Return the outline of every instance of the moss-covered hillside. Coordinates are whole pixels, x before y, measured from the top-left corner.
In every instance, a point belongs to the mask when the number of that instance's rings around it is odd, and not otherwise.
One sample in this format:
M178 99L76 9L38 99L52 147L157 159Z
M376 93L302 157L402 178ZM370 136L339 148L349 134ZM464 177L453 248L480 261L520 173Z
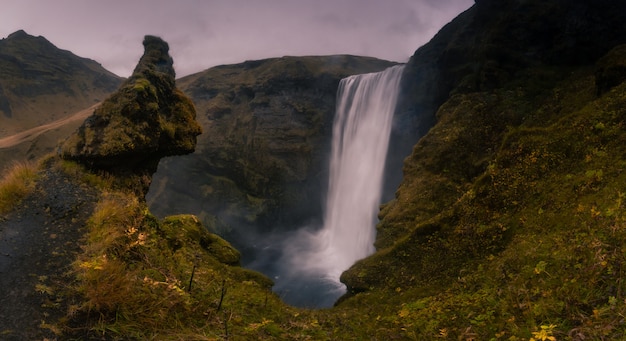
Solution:
M626 308L622 267L626 257L622 248L625 241L622 200L626 182L623 176L625 103L624 64L624 4L616 1L594 2L482 1L444 28L432 42L416 52L405 76L404 110L427 110L425 99L417 89L424 86L417 69L436 74L434 91L449 92L438 108L433 128L421 139L405 162L404 177L395 199L381 208L376 254L354 265L341 278L357 296L345 301L347 305L369 304L370 300L395 302L396 314L392 319L419 340L440 337L452 339L542 339L539 335L553 335L558 339L624 339L623 313ZM427 100L436 107L436 97Z

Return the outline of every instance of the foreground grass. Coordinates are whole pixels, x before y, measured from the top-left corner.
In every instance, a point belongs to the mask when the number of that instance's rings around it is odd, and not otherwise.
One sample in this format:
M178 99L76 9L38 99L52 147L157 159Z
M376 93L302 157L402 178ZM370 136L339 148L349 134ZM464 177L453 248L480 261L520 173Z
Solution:
M133 194L116 191L111 191L104 194L88 223L89 231L85 237L82 253L73 266L78 284L72 288L73 295L81 298L70 309L68 316L75 334L77 329L90 334L131 339L186 340L203 340L224 339L234 336L247 339L267 339L282 337L299 322L297 310L287 307L271 291L271 281L260 274L238 267L239 253L226 242L203 227L196 217L188 215L170 217L160 220L151 215L144 204ZM308 339L306 328L301 329L301 339Z
M35 164L27 162L16 162L5 170L3 175L0 178L0 214L5 214L19 204L24 197L34 189L35 181L37 177L37 170Z

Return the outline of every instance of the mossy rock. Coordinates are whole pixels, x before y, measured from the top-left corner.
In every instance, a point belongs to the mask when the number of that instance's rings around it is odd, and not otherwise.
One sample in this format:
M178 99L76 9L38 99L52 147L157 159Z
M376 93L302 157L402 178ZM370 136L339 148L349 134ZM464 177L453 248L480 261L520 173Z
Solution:
M207 251L219 261L222 263L230 265L239 265L241 254L229 243L220 237L210 232L205 228L197 217L193 215L177 215L164 218L162 223L160 229L171 248L175 251L183 247L189 247L195 244L199 244L203 249Z
M142 174L147 170L150 174L156 171L156 166L161 157L186 154L195 151L196 137L203 131L196 121L196 111L192 101L175 87L175 75L172 58L168 55L169 45L158 37L146 36L144 40L145 51L132 76L122 84L120 88L102 103L74 134L60 146L59 153L63 158L76 160L93 168L107 170L118 174L129 172Z

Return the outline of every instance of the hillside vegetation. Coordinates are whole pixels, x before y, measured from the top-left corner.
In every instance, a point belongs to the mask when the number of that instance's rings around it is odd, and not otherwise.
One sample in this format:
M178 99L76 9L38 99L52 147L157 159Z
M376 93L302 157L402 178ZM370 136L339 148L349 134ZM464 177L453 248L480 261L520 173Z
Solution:
M405 179L394 200L381 210L377 254L357 264L341 278L356 292L366 292L347 301L355 305L384 301L397 309L390 318L419 339L440 336L465 339L526 339L546 328L559 339L621 339L625 337L623 315L626 307L623 265L626 258L623 248L626 235L623 204L625 180L623 170L626 83L597 97L593 67L582 71L560 70L561 81L537 95L517 86L487 93L476 93L453 96L438 112L439 123L416 147L405 168ZM489 149L493 149L493 159L484 158ZM484 162L484 172L474 172ZM522 122L517 127L509 126L514 121ZM503 124L502 134L495 134Z

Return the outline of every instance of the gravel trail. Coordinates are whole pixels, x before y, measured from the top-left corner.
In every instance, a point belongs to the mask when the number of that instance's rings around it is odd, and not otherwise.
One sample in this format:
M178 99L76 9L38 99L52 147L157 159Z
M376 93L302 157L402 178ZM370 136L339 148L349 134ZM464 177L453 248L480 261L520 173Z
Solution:
M91 214L98 198L97 191L71 179L52 165L41 171L34 191L24 199L16 209L4 216L0 216L0 340L57 340L54 328L56 321L65 316L71 303L63 294L63 288L71 278L68 272L80 249L79 242L84 232L85 222Z

